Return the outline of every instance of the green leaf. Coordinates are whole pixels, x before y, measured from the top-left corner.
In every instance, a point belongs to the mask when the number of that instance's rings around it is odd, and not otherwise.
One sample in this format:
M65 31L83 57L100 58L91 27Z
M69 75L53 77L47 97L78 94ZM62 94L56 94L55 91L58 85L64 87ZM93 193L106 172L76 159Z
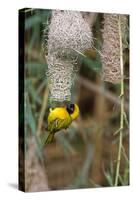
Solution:
M79 175L78 175L74 181L70 186L69 184L69 188L73 188L82 187L88 186L89 182L88 181L89 170L91 166L92 161L94 153L94 149L93 145L89 144L88 147L86 158L81 170Z
M113 186L113 180L112 175L108 172L104 172L104 174L107 180L109 185L112 186Z
M36 93L36 91L32 84L29 84L28 87L28 92L31 96L34 104L34 106L36 102L37 103L40 105L42 104L42 98L41 100L40 95L39 97Z
M68 153L73 153L71 154L75 153L75 151L73 147L64 135L60 134L59 135L58 137L57 135L57 139L59 143L62 147L65 152Z
M42 73L45 77L47 66L47 64L43 63L30 62L25 64L25 69L29 70L28 71L28 75L34 77L38 77L42 76Z
M29 29L37 24L41 22L41 20L40 16L36 15L31 17L30 17L26 19L25 24L25 30Z

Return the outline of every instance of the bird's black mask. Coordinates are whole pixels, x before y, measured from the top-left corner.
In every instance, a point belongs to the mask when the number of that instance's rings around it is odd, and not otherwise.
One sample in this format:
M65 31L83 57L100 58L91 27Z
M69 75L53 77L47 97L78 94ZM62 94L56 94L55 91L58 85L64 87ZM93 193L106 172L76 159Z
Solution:
M74 104L67 104L66 108L69 114L72 114L74 111Z

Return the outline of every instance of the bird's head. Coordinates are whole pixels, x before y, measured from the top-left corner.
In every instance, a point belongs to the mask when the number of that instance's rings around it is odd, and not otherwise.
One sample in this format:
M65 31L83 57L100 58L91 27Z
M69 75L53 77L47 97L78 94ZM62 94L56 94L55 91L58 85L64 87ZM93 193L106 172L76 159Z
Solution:
M79 113L79 108L77 104L67 104L66 108L72 119L73 120L74 120L78 117Z

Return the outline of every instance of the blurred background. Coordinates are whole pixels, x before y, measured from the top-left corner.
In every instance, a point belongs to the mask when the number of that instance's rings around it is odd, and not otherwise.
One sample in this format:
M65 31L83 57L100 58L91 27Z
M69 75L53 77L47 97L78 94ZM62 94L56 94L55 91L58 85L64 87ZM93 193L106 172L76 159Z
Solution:
M46 59L47 53L47 48L45 51L45 40L43 30L47 30L48 25L50 22L51 10L31 9L26 9L25 12L25 161L25 187L26 191L38 191L63 189L100 187L113 186L115 181L116 167L118 151L119 133L115 133L119 130L120 124L120 84L114 84L101 81L101 70L102 66L100 57L96 50L86 50L85 55L82 59L79 72L77 73L72 95L75 102L79 105L80 111L80 115L78 119L72 123L68 130L57 132L54 143L41 148L41 137L47 134L46 128L47 126L47 118L50 105L48 97L49 93L48 88L48 83L46 75L47 67L47 63ZM129 185L129 104L129 46L124 51L124 73L125 77L124 81L125 85L125 116L123 134L122 159L121 159L118 185ZM93 26L94 46L100 50L102 43L101 31L103 24L103 14L99 13ZM42 49L43 42L44 44Z

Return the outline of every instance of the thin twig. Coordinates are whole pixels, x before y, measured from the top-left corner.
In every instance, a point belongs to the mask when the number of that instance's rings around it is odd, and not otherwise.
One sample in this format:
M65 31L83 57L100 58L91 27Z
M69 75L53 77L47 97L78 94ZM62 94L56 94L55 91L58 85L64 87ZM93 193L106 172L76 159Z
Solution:
M120 128L114 132L113 135L117 135L121 130L121 128Z
M127 126L128 128L129 126L129 124L126 113L124 111L124 120Z
M120 169L121 156L122 150L122 140L123 136L124 120L124 77L123 79L124 75L123 77L124 72L123 65L123 53L122 40L121 25L121 20L119 15L118 25L119 29L120 46L120 60L121 76L121 89L120 93L121 99L121 106L120 121L120 126L119 139L118 154L117 161L116 170L115 181L114 185L117 186L118 184Z
M48 89L47 87L44 93L43 99L43 103L41 109L39 118L38 122L37 133L38 138L39 137L41 133L42 123L43 125L43 119L46 109L48 100L48 96L49 92L48 93Z

